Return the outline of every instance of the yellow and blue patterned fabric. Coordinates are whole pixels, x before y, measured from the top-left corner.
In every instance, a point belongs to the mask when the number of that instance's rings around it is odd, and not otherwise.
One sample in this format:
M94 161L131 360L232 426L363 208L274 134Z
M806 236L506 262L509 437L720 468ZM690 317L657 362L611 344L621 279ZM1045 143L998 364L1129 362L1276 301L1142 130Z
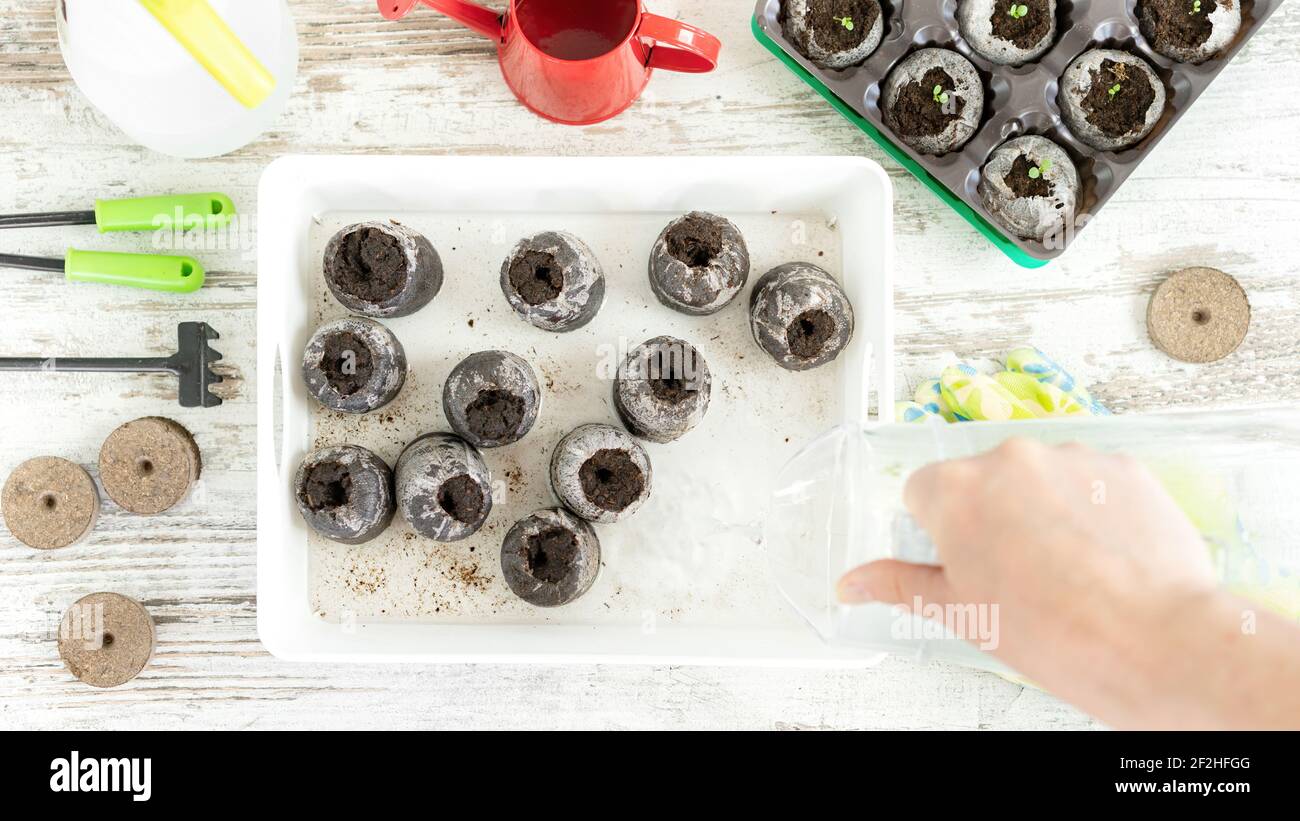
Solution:
M948 405L942 394L941 385L938 379L923 381L914 394L914 402L919 405L931 414L942 416L947 422L964 421L970 420L958 417ZM917 421L913 419L903 421Z
M1089 410L1073 396L1050 382L1040 382L1027 374L1009 371L1004 371L994 375L993 379L1026 404L1037 416L1044 417L1079 415L1090 415Z
M1037 418L1038 414L996 380L963 363L946 368L940 378L942 396L954 413L969 420L1000 421Z
M1077 382L1070 372L1040 350L1034 347L1027 346L1010 351L1006 359L1006 367L1009 372L1026 374L1041 383L1050 384L1070 395L1093 415L1110 415L1109 411L1094 399L1083 385Z
M937 413L930 409L930 405L922 405L913 401L897 401L895 407L895 420L901 422L916 422L923 421L929 417L938 417Z
M962 363L946 368L939 379L926 380L918 386L912 400L896 402L895 419L902 422L920 422L936 415L948 422L983 421L999 421L1081 415L1111 415L1068 371L1037 348L1026 346L1014 350L1006 357L1006 369L991 376L981 373L968 364Z

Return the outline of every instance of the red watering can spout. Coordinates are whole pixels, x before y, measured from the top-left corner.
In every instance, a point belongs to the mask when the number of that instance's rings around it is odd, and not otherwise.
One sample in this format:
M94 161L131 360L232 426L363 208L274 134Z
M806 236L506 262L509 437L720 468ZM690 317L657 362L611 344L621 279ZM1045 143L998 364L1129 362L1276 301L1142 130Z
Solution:
M406 15L418 0L378 0L377 4L380 12L385 18L392 20L400 19Z
M494 39L499 39L502 34L501 14L465 0L377 0L379 11L385 18L395 20L404 17L419 1L435 10L455 19L474 31Z

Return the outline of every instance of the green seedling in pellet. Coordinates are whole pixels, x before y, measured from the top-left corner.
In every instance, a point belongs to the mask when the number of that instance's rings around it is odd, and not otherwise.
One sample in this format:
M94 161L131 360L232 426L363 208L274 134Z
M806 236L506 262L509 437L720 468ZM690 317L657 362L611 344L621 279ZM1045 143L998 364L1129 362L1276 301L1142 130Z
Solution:
M854 23L851 17L846 16L841 18L832 18L850 32L854 30Z
M1200 13L1202 6L1201 0L1194 0L1189 15L1194 15Z
M1117 83L1108 89L1108 99L1113 100L1120 92L1122 87L1120 83Z
M1050 159L1044 158L1038 165L1031 167L1028 171L1028 176L1032 179L1038 179L1045 176L1046 172L1050 169L1052 164Z
M1008 14L1014 19L1020 19L1026 16L1029 11L1027 5L1019 4L1021 5L1012 4L1009 9Z
M941 85L935 85L932 92L935 103L942 105L946 105L949 101L949 94L943 90Z

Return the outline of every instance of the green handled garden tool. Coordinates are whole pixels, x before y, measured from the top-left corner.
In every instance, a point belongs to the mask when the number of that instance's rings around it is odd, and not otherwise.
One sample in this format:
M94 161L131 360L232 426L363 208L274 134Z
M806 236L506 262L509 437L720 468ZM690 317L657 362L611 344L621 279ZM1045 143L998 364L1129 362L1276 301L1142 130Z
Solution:
M97 201L93 210L0 215L0 229L95 224L101 233L121 231L146 231L163 229L220 228L228 224L235 214L233 202L225 194L203 193ZM192 257L166 255L87 251L69 248L63 259L0 253L0 266L41 271L63 272L69 281L106 283L172 293L191 293L203 286L205 271Z

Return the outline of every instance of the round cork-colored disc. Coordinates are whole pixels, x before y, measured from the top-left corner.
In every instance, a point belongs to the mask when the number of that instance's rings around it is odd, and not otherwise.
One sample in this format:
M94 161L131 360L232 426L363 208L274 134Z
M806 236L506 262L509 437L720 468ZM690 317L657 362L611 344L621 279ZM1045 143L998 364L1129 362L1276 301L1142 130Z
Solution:
M1149 303L1147 314L1148 332L1154 344L1171 357L1185 362L1206 363L1222 359L1237 349L1246 336L1251 318L1251 309L1246 293L1234 278L1214 268L1194 267L1175 272L1157 287Z
M136 600L116 593L101 592L88 595L74 603L63 616L58 637L59 653L71 673L80 680L95 687L115 687L132 679L142 670L151 657L154 645L154 623L147 610Z
M99 497L93 480L84 468L65 459L47 456L31 459L19 465L7 479L0 495L0 505L6 525L14 537L30 547L41 549L53 549L65 547L79 541L91 531L99 511Z
M159 417L145 417L124 424L112 432L102 446L99 458L100 480L107 494L122 508L136 514L156 514L171 508L185 497L199 476L201 465L199 450L191 434L177 422Z

